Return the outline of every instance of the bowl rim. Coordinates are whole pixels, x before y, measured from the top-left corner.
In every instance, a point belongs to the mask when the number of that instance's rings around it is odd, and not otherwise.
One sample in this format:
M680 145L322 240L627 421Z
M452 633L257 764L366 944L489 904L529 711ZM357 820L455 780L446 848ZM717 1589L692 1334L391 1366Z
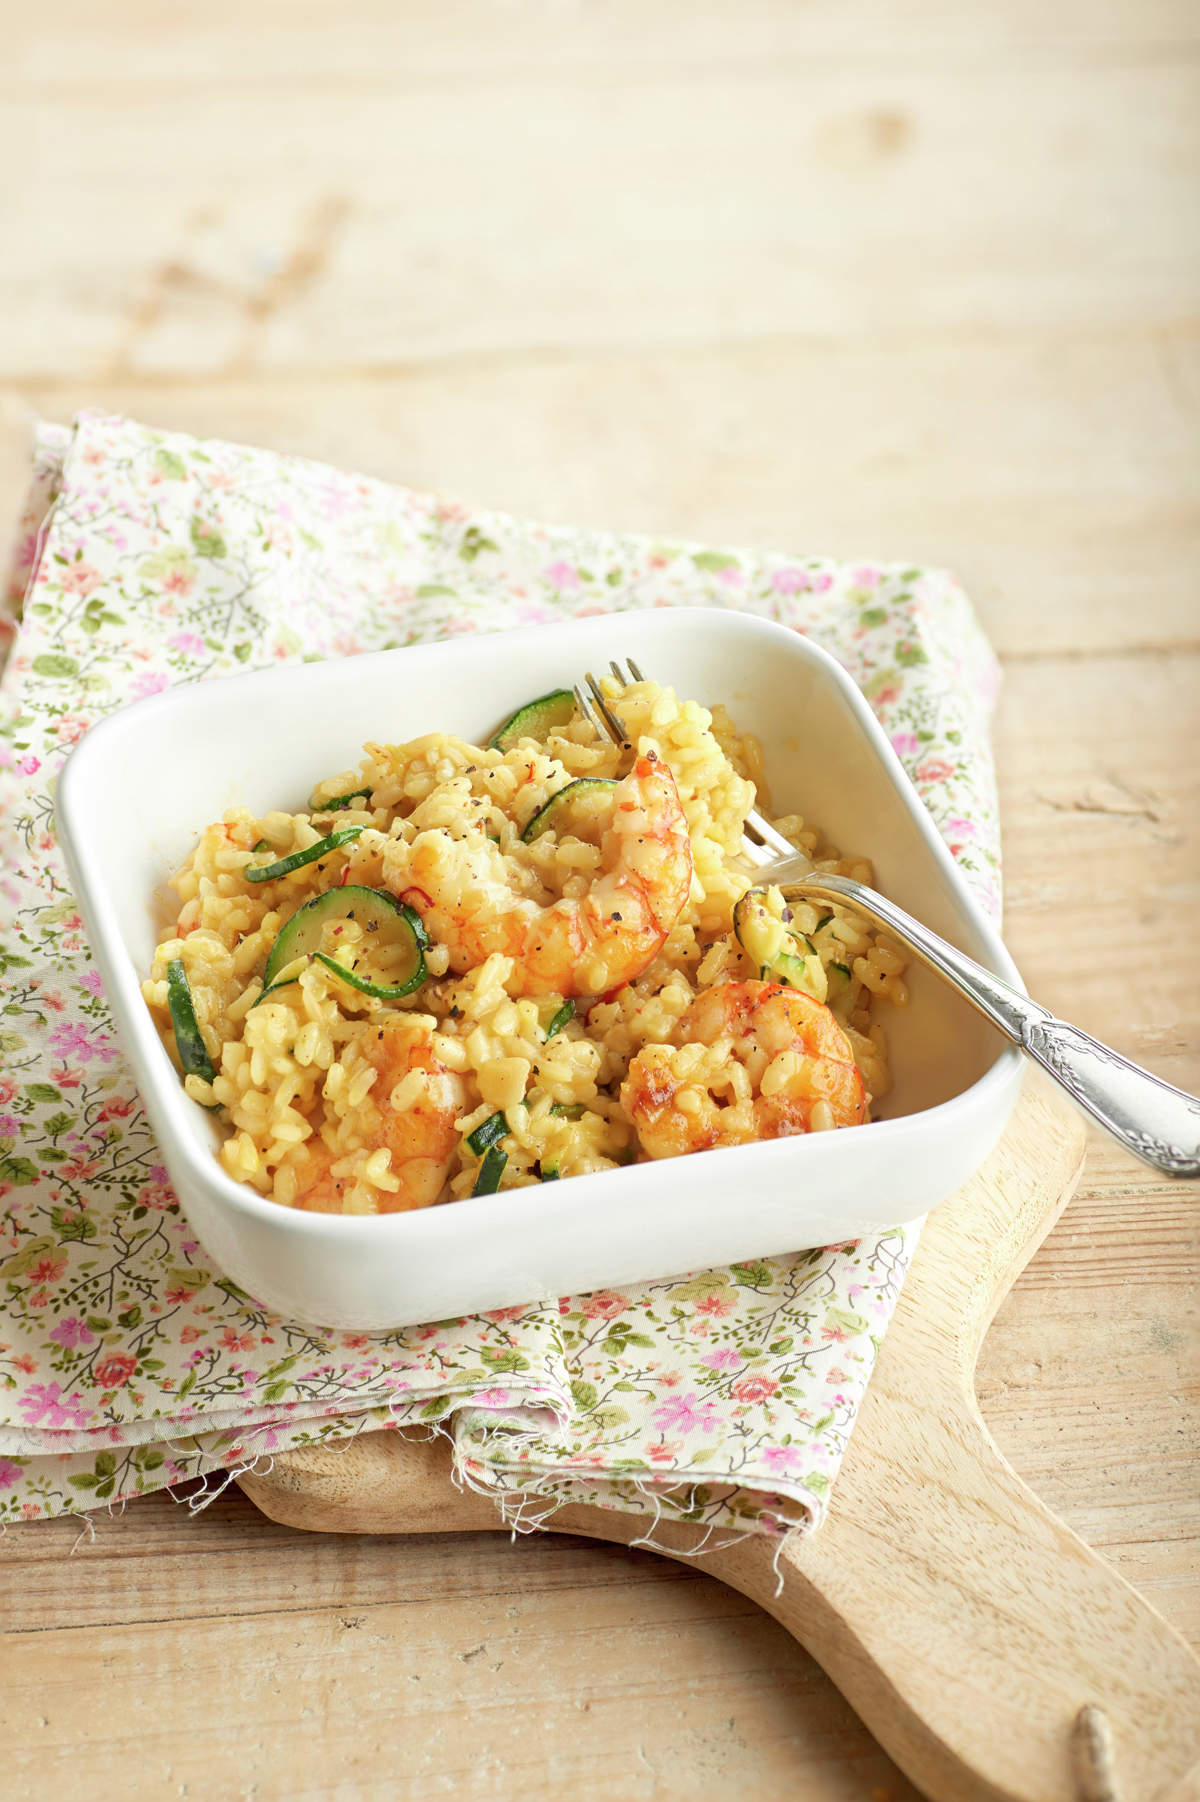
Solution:
M536 1196L558 1216L589 1208L594 1185L620 1179L626 1195L661 1177L660 1160L578 1177L550 1200L537 1185L457 1200L445 1206L374 1215L330 1214L287 1207L229 1176L183 1126L182 1108L190 1103L155 1029L109 893L89 872L82 849L87 827L75 792L89 779L92 764L120 737L151 724L156 715L206 706L214 690L237 685L241 693L270 695L309 681L320 684L341 671L391 663L396 657L453 660L460 650L499 640L544 643L548 636L587 636L611 623L619 631L648 613L630 610L521 627L219 677L180 686L125 705L93 726L71 750L58 777L55 801L56 827L77 900L121 1038L168 1162L175 1157L211 1200L271 1229L317 1240L385 1246L424 1234L449 1213L466 1227L482 1207L497 1230L517 1224ZM992 968L1024 993L1024 985L997 929L979 904L859 687L831 654L795 628L736 609L683 605L650 613L659 622L721 621L727 629L775 640L806 660L838 691L891 781L895 796L915 823L924 845L984 945ZM949 1099L900 1118L869 1122L871 1144L912 1135L915 1125L952 1128L960 1116L1000 1103L1022 1061L1018 1047L999 1043L995 1061L972 1085ZM802 1156L802 1145L822 1142L805 1136L712 1149L719 1155L738 1151L743 1161Z

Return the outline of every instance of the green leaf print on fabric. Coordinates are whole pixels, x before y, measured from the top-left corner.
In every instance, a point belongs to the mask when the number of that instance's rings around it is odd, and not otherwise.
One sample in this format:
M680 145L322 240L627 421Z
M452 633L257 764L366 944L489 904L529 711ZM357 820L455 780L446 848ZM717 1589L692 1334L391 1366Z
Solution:
M226 542L220 531L197 515L193 515L190 524L190 535L192 544L197 556L208 558L224 558L227 554Z
M56 680L64 680L77 676L79 672L78 662L72 657L57 653L43 653L35 658L32 665L34 674Z

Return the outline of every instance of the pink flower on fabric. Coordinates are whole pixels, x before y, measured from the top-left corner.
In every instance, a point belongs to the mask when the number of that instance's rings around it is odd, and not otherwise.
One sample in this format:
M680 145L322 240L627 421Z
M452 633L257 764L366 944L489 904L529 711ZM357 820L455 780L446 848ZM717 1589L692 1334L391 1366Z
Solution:
M136 699L147 698L164 690L169 686L169 677L163 672L147 671L135 679L130 688L130 695Z
M779 1385L775 1379L764 1375L752 1375L733 1385L730 1392L737 1400L749 1403L765 1401L777 1392Z
M510 1404L511 1398L511 1392L506 1389L494 1387L477 1393L474 1399L478 1405L493 1407L504 1407Z
M662 1431L676 1430L686 1434L696 1430L713 1431L719 1426L720 1414L715 1404L710 1401L705 1401L692 1391L686 1395L676 1397L654 1411L651 1417L652 1423Z
M60 744L74 744L87 732L89 721L77 715L64 715L55 723L55 733Z
M66 1272L68 1261L65 1256L57 1256L51 1253L44 1256L31 1266L29 1274L31 1283L39 1286L55 1282Z
M50 1331L49 1338L68 1348L82 1346L94 1342L95 1335L82 1319L76 1316L67 1316Z
M809 574L801 568L787 567L775 571L771 578L771 585L776 592L784 595L802 592L810 586Z
M0 1489L9 1489L14 1487L24 1474L23 1467L8 1459L0 1459Z
M856 586L870 588L877 586L881 578L881 572L876 566L864 565L854 569L851 573L851 580Z
M61 578L64 591L86 597L99 585L102 579L100 573L91 566L80 560L71 564Z
M696 1313L714 1318L723 1318L735 1311L737 1305L734 1299L714 1292L696 1303Z
M825 592L833 585L833 576L827 572L823 572L813 577L811 585L815 592Z
M953 817L945 821L943 829L946 833L951 833L960 840L974 838L977 830L973 821L959 817Z
M40 759L31 754L27 754L17 761L16 768L23 775L33 775L40 769L41 765Z
M227 1349L235 1351L248 1351L254 1349L257 1343L256 1337L249 1333L237 1334L232 1327L227 1327L221 1335L221 1344Z
M203 640L197 633L184 631L173 635L168 641L170 647L182 653L193 656L201 656L206 648Z
M574 589L580 587L580 576L576 566L563 559L559 559L546 567L543 573L546 579L559 589L567 588Z
M174 1205L175 1199L174 1193L169 1184L159 1183L146 1183L140 1190L138 1196L139 1204L153 1211L167 1211Z
M650 1460L658 1462L668 1462L673 1460L682 1449L682 1441L664 1441L661 1444L649 1447L648 1454Z
M79 978L79 986L98 999L103 993L103 983L99 971L95 969L90 969Z
M625 1312L629 1306L628 1298L615 1292L603 1290L583 1298L581 1302L581 1310L586 1317L592 1319L612 1319Z
M18 1404L29 1426L44 1425L49 1429L80 1428L87 1424L87 1410L78 1396L64 1395L58 1382L42 1385L31 1385Z
M801 1464L803 1460L800 1450L793 1446L774 1445L766 1447L761 1454L763 1462L768 1472L773 1475L786 1474Z
M17 1137L20 1132L20 1121L14 1116L5 1114L0 1116L0 1136Z
M116 1388L126 1383L136 1370L137 1360L129 1354L113 1354L101 1360L94 1366L94 1375L97 1382L105 1388Z
M891 742L892 746L899 757L915 754L918 747L918 741L914 732L903 732L892 735Z
M700 1359L701 1363L717 1371L731 1371L739 1368L742 1362L741 1356L729 1347L706 1354Z
M718 574L718 579L723 583L730 586L740 586L744 584L745 576L741 568L733 565L722 569Z
M95 1059L104 1062L109 1062L118 1054L107 1035L101 1034L93 1038L81 1023L63 1023L49 1035L48 1044L61 1057L76 1056L88 1061Z
M352 504L350 496L340 484L330 481L322 491L321 500L321 510L325 518L334 519L343 515Z

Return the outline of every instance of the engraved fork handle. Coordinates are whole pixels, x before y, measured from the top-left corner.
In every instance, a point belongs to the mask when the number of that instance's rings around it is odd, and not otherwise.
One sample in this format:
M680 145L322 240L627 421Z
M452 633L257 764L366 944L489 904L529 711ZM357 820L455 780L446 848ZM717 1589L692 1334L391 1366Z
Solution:
M1200 1176L1200 1101L1154 1076L1072 1024L1061 1020L1011 985L999 979L876 891L845 877L814 873L800 856L756 871L756 880L774 883L788 899L813 896L850 904L891 932L1035 1061L1086 1111L1130 1152L1167 1175L1187 1178Z

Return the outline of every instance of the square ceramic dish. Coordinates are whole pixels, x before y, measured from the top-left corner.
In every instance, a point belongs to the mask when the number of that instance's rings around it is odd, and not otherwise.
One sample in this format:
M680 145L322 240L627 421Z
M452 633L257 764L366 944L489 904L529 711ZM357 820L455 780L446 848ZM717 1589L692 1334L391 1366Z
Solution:
M774 807L799 811L847 850L873 858L878 885L913 914L1007 981L1020 982L1000 939L975 902L862 696L830 657L790 630L746 615L702 608L625 613L191 685L129 707L93 729L72 754L58 785L58 822L70 872L110 1004L183 1210L212 1260L250 1293L287 1317L336 1327L382 1329L851 1239L925 1213L976 1169L1003 1130L1020 1086L1021 1056L926 969L911 970L911 1005L887 1021L895 1087L872 1125L659 1161L415 1212L363 1218L290 1211L230 1179L213 1156L219 1134L210 1116L186 1097L139 992L155 948L156 899L207 823L236 803L257 811L302 806L316 780L356 763L366 738L398 743L436 728L482 738L518 703L631 653L651 675L704 703L720 701L763 742Z

